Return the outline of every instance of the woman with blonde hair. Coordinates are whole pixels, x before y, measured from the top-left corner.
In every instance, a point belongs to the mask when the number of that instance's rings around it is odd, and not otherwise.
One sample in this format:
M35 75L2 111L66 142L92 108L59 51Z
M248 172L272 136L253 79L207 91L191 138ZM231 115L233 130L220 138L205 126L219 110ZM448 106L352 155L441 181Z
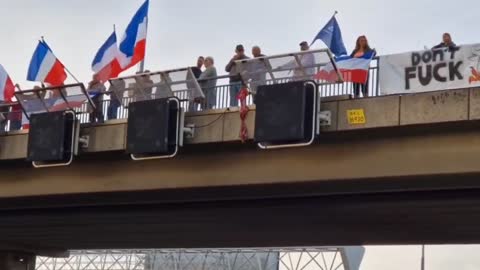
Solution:
M376 54L375 50L371 48L365 35L361 35L363 36L358 37L356 42L356 46L354 50L351 55L351 57L357 58L361 58L365 56L373 53L374 58ZM362 84L363 83L354 83L353 86L354 94L355 98L359 98L360 96L360 90L362 93L363 97L368 97L369 93L368 94L369 79L367 74L367 78L366 83Z

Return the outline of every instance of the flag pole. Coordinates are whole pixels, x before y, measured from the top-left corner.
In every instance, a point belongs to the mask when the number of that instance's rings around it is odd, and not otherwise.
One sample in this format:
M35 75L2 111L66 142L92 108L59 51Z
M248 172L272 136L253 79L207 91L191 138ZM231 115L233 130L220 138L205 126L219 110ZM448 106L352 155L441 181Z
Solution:
M140 73L144 73L145 68L145 64L146 50L146 45L145 47L145 55L144 59L140 62L139 67L139 71ZM148 34L148 16L147 14L146 21L147 27L146 25L147 31L147 36Z
M335 17L339 12L336 10L335 10L333 15L331 19L330 18L330 22L334 17L335 19ZM317 39L315 39L310 43L310 47L313 46L313 45Z
M62 62L62 64L65 70L76 82L76 83L80 83L80 82L70 71L65 65L64 66ZM45 36L41 36L41 38L42 42L46 43L44 37ZM53 55L53 52L52 53Z
M425 270L425 245L422 245L422 249L421 264L421 270Z
M64 68L67 72L76 82L76 83L80 83L80 81L72 74L68 68L64 66Z

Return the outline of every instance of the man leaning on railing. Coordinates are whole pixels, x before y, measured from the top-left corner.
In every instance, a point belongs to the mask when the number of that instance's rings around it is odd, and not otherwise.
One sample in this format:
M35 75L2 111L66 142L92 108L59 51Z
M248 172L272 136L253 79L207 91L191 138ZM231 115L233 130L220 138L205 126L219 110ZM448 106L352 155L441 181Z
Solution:
M230 74L230 107L237 107L238 103L237 96L241 89L243 81L240 75L240 71L236 65L236 61L241 60L250 59L245 55L245 51L243 45L237 45L236 48L234 57L230 61L228 65L226 66L225 71Z

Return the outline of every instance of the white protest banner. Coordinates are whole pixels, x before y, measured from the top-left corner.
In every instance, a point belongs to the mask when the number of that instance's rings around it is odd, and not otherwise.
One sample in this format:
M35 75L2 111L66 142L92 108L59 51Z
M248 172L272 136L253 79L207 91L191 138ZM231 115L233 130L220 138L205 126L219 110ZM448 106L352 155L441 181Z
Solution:
M475 44L435 50L429 50L390 55L380 57L379 71L380 91L382 95L412 93L453 89L466 88L480 86L480 44Z

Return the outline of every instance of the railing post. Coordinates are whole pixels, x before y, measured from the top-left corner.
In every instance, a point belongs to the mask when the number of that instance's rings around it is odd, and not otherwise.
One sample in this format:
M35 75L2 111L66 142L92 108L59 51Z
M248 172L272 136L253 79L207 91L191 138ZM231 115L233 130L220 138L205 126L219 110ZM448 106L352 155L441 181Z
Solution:
M376 96L380 96L379 90L380 74L380 57L376 57L377 59L377 65L376 78L375 95Z

